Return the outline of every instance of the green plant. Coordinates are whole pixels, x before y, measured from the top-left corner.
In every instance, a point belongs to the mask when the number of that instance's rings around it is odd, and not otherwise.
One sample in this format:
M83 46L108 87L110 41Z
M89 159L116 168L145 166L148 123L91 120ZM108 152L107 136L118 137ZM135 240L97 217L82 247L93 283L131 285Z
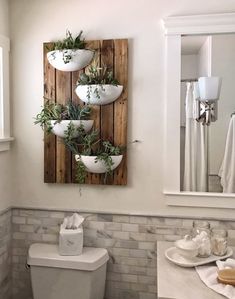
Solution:
M110 70L108 70L107 66L101 67L94 66L90 66L87 73L81 73L77 82L77 86L80 85L88 85L87 94L87 98L90 99L91 95L92 88L91 85L100 85L102 90L105 91L105 89L103 85L107 84L116 86L120 84L119 83L113 76L113 72ZM98 87L94 88L94 93L97 98L100 99L100 96Z
M85 44L85 39L82 39L82 35L83 31L80 31L79 35L78 35L74 38L69 30L66 31L66 36L63 40L59 40L53 43L51 47L48 48L49 51L53 51L60 50L58 51L66 50L70 50L85 49L86 43ZM69 63L72 58L72 53L69 51L64 51L63 54L63 60L65 64ZM54 59L55 59L55 52L51 54Z
M64 105L52 102L49 100L47 100L44 105L40 113L36 115L34 124L39 124L45 132L50 133L52 129L51 120L55 120L57 124L63 120L83 120L88 118L91 112L91 108L88 106L82 106L78 104L74 103L70 100L68 101L66 105ZM70 122L67 131L70 132L75 129L74 125ZM71 134L70 137L72 136Z
M81 127L78 129L80 130L79 135L79 139L73 139L69 138L70 132L65 140L65 145L75 154L81 156L81 155L88 156L96 156L95 163L99 161L103 161L106 169L104 180L106 181L107 175L112 174L112 170L113 162L111 156L115 156L120 155L123 151L125 149L119 146L115 146L108 140L103 140L99 139L99 132L96 130L94 130L89 133L85 133L84 129ZM85 166L80 159L77 163L77 169L76 176L78 183L84 183L86 174L86 170Z

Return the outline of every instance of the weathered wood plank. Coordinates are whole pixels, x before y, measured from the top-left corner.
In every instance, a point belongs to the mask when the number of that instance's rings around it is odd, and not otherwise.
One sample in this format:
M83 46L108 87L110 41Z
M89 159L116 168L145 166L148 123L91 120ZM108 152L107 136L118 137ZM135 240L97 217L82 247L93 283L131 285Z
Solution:
M45 132L44 137L44 182L47 183L55 183L56 181L56 174L55 176L56 168L56 140L54 135L52 134L46 134ZM49 63L47 59L46 55L48 51L47 46L51 45L48 43L44 43L43 48L44 70L44 103L48 99L52 100L50 101L55 101L55 70Z
M128 89L127 91L128 71L128 40L114 40L115 54L114 58L115 72L115 78L122 84L124 88L122 93L120 97L115 101L114 106L114 145L127 146L127 97ZM115 170L114 175L114 184L123 185L127 184L127 168L126 153L123 158L122 162L119 167Z
M71 84L72 94L72 100L73 102L81 105L82 107L84 104L84 102L80 100L78 96L77 96L75 92L76 86L78 84L76 84L79 78L80 73L84 72L84 70L82 70L78 71L72 72L72 80ZM76 165L75 156L76 155L72 154L72 173L72 183L77 183L76 176Z
M100 64L100 41L98 40L94 40L96 41L88 41L87 44L87 48L89 48L95 50L95 56L92 62L89 66L85 68L85 71L86 73L91 65L98 66L99 68ZM92 112L91 119L95 120L94 121L94 123L93 128L99 131L100 133L100 106L96 105L92 105ZM85 184L100 184L100 176L99 174L91 173L87 173Z
M57 140L56 145L56 182L59 183L71 183L71 172L72 174L71 167L71 152L66 148L62 139L58 137L55 139ZM71 99L71 73L69 72L63 72L56 70L56 102L62 104L66 104L69 99Z
M114 129L114 121L113 116L114 110L114 103L112 103L105 105L101 106L101 139L104 140L109 140L113 143ZM107 67L110 71L114 71L114 41L112 40L103 40L101 43L101 67ZM105 176L101 174L101 182L112 185L113 181L113 175L109 175L106 180L105 182L104 180Z

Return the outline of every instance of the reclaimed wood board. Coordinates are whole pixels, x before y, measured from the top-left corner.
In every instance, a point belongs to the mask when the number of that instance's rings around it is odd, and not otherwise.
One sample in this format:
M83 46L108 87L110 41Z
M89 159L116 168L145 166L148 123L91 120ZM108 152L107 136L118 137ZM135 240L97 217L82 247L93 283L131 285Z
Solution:
M127 147L127 112L128 96L127 92L128 70L128 39L118 39L116 40L96 40L87 42L87 48L97 50L92 64L100 66L106 65L113 70L114 76L120 83L124 87L121 96L114 102L110 104L101 106L97 105L91 105L92 111L91 119L94 119L94 128L99 130L101 139L108 139L116 145ZM52 134L48 135L44 135L44 183L76 183L76 163L73 154L65 148L62 140ZM81 72L86 72L89 66L80 71L74 72L63 72L56 70L49 64L46 56L50 43L44 43L44 93L45 101L49 99L54 102L63 104L70 99L74 102L84 105L84 103L79 99L74 91L76 86L77 81ZM99 174L87 173L85 184L127 185L127 156L125 151L123 160L118 168L114 170L113 175L109 177L104 183L104 174Z

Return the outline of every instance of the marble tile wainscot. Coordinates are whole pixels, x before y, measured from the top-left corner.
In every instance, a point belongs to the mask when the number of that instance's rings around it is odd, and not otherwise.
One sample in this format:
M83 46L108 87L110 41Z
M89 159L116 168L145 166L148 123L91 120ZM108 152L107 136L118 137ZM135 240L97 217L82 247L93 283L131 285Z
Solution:
M172 217L163 217L116 215L109 214L81 213L86 219L84 225L84 238L85 246L100 247L104 247L109 251L110 259L108 263L108 267L105 299L157 299L157 281L156 244L158 240L165 241L173 241L182 237L191 231L193 219L187 219ZM12 266L13 288L13 299L32 299L29 271L25 267L27 253L29 245L35 242L58 243L58 238L59 226L65 216L71 215L71 212L40 210L18 209L14 208L12 211ZM229 235L229 245L235 245L235 221L229 221L209 220L212 227L220 226L228 229Z
M0 215L0 298L5 299L10 299L11 297L11 211L12 210L8 209L6 210L1 212Z

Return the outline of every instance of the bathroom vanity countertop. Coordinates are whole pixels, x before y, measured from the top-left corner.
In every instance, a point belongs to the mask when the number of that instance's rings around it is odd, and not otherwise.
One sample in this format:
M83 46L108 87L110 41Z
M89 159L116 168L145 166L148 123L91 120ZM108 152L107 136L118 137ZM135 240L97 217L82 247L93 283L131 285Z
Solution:
M158 284L158 299L225 299L225 297L215 292L206 286L200 279L194 268L184 268L176 265L172 263L166 259L164 254L166 249L173 246L173 242L168 242L158 241L157 244L157 267L158 271L157 275L158 279L157 286Z

